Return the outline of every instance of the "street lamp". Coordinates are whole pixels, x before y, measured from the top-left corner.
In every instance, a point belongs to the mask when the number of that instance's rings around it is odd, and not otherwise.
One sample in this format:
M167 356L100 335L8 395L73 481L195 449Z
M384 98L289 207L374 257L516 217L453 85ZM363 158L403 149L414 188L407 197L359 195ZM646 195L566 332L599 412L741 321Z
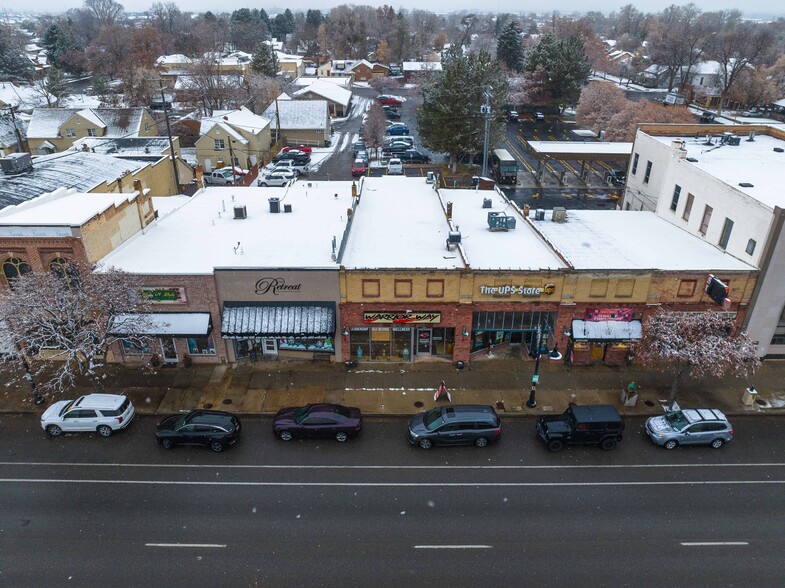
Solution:
M537 406L536 397L536 388L539 378L538 371L539 373L540 353L542 330L542 326L541 322L538 322L534 351L535 363L534 373L532 377L530 394L526 406L530 408L534 408Z

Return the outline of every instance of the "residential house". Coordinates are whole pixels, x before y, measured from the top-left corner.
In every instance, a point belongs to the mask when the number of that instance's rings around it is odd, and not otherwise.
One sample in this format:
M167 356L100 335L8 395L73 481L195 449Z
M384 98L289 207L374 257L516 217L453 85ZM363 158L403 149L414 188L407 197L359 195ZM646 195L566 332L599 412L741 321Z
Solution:
M376 63L372 63L364 59L360 60L350 67L350 71L353 72L355 81L363 82L367 82L376 77L386 77L390 75L390 68L384 64Z
M159 134L157 126L149 111L145 108L36 108L33 112L28 129L28 141L31 154L47 154L61 152L71 148L75 140L84 137L128 137L155 136Z
M250 168L258 163L266 163L271 157L271 126L269 117L257 115L245 107L235 110L212 111L214 115L201 119L200 137L195 144L198 163L207 171L227 165L234 159L234 165L243 168Z
M351 90L346 89L341 86L327 82L316 82L298 90L293 93L293 98L297 100L326 100L328 105L329 116L342 118L348 115L352 94Z
M414 77L424 75L434 71L442 71L442 66L441 62L409 61L402 62L402 72L406 83L410 82Z
M271 121L270 125L274 141L295 145L300 144L322 147L328 143L331 135L331 125L328 104L326 100L276 100L261 115Z
M785 207L782 197L783 170L785 166L785 130L763 125L734 125L731 133L712 125L663 125L640 125L633 146L633 156L626 180L626 190L622 206L626 210L651 210L662 218L720 250L760 269L760 276L746 316L745 328L750 337L757 342L761 357L785 357L785 289L782 284L785 267Z

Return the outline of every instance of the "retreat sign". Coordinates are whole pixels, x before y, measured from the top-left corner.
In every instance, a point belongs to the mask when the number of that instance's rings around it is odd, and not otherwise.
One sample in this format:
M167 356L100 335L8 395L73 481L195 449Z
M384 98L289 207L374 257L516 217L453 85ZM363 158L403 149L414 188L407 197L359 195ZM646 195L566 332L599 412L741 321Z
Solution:
M441 312L413 312L409 313L391 312L365 312L363 316L364 323L369 324L437 324L441 322Z

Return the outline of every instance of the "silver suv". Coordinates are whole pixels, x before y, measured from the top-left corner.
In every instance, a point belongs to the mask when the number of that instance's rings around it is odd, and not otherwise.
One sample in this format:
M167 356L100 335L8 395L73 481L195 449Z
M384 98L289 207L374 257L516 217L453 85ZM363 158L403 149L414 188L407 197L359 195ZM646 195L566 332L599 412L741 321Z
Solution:
M296 174L291 171L276 168L270 172L265 174L258 179L257 184L260 187L275 186L280 187L285 186L290 182L296 178Z
M74 432L95 431L104 437L109 437L114 431L125 428L132 420L135 413L133 405L125 395L101 394L91 394L82 396L75 400L66 400L53 403L41 416L41 427L52 436L59 436L66 432Z
M716 409L703 409L687 409L672 411L663 416L649 418L646 423L646 432L653 442L669 450L673 449L680 445L709 445L713 448L717 449L733 439L733 428L723 413Z

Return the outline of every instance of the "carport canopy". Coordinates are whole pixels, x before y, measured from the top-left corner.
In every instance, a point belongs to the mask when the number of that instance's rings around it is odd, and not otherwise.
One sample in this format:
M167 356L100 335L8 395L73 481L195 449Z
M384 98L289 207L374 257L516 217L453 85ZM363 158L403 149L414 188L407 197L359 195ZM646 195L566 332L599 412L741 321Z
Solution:
M628 161L632 152L633 143L629 142L563 141L527 141L528 146L539 159L546 159L576 161Z

